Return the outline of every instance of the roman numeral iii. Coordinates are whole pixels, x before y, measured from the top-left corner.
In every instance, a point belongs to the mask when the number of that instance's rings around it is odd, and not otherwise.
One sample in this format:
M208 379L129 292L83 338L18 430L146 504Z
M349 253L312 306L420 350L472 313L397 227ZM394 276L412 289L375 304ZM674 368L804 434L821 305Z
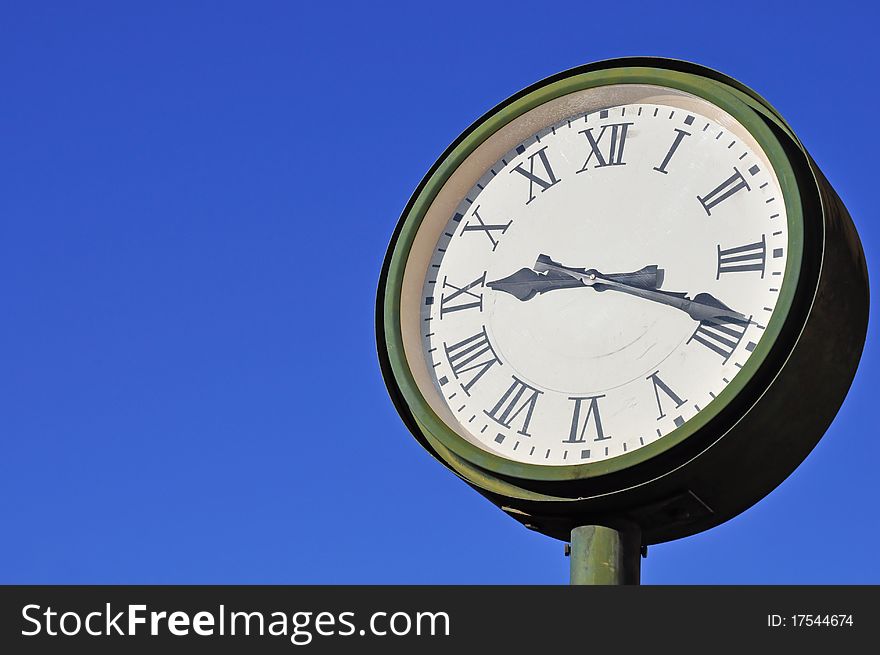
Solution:
M761 278L764 277L766 254L766 246L765 235L761 236L762 241L722 250L718 244L718 262L716 279L719 279L722 274L727 273L753 271L760 271Z
M579 173L586 171L595 156L596 163L592 168L599 168L609 166L626 165L623 160L624 150L628 127L634 123L604 124L599 130L598 135L594 135L592 128L580 131L586 138L590 147L590 152Z
M729 177L707 194L704 196L697 196L697 200L700 202L707 214L711 216L711 210L718 205L744 188L747 192L751 190L741 172L734 166L734 174Z
M452 371L465 393L470 396L470 390L477 381L496 363L502 365L494 351L487 335L485 325L480 332L457 343L451 345L443 344Z
M510 428L519 416L520 428L516 431L523 436L531 436L528 429L539 395L543 393L520 380L512 375L513 382L493 408L484 412L503 427Z
M441 319L446 315L453 312L476 308L482 311L482 290L485 284L486 273L484 272L481 277L461 287L449 282L445 276L442 288L452 290L448 293L441 293L440 312ZM480 290L477 292L471 290L476 288Z
M546 152L548 146L545 146L528 157L529 165L528 171L524 169L522 163L513 168L510 172L516 172L526 177L529 181L529 198L525 204L531 203L535 198L534 188L536 184L540 189L541 193L554 186L560 181L555 175ZM535 173L536 163L536 157L541 173Z

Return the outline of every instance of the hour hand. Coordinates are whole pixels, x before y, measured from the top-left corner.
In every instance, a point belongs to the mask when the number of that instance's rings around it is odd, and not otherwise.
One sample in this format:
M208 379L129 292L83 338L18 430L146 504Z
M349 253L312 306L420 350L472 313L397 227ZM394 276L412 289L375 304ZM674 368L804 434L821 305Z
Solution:
M576 277L563 273L551 271L540 273L528 268L523 268L504 278L489 282L485 285L492 289L509 293L521 301L526 301L540 294L553 290L568 288L584 287L584 282Z
M486 283L488 287L509 293L523 302L538 295L552 290L590 286L599 292L610 287L602 281L615 282L642 289L657 289L663 282L663 271L656 266L648 266L632 273L610 274L606 275L592 269L566 267L555 262L546 255L541 254L538 258L533 269L523 268L507 277Z
M600 291L608 287L602 284L603 280L643 289L657 289L661 287L664 279L664 271L654 264L630 273L603 274L594 269L568 267L554 261L548 256L544 254L540 254L535 262L534 271L568 275L582 281L585 285L594 287L595 290Z

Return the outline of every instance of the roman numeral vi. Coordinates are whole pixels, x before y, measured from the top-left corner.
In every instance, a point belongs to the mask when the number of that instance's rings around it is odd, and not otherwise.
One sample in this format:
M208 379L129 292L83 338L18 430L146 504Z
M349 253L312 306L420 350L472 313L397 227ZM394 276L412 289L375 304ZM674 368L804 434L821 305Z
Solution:
M604 434L599 411L598 400L605 395L598 396L584 397L571 397L568 399L574 402L573 412L570 433L568 438L562 441L565 443L582 443L586 442L585 435L590 424L592 417L596 435L594 441L599 441L612 438ZM588 404L585 412L583 404L586 400Z

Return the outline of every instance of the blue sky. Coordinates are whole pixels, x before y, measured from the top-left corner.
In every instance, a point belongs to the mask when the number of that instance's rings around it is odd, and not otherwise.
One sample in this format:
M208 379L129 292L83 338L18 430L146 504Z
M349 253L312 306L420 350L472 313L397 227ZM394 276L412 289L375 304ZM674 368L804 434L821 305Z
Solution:
M372 308L381 260L396 219L421 177L450 141L488 108L532 82L577 64L617 56L648 54L688 59L722 70L755 88L783 113L846 202L863 239L874 288L878 288L877 163L877 9L870 3L736 3L717 10L711 3L538 3L58 2L5 4L0 14L0 299L0 522L0 583L564 583L568 573L561 543L525 530L433 461L407 433L387 398L375 355ZM880 583L877 560L880 354L874 320L862 364L848 399L827 435L801 467L764 501L718 529L652 549L642 568L644 583Z

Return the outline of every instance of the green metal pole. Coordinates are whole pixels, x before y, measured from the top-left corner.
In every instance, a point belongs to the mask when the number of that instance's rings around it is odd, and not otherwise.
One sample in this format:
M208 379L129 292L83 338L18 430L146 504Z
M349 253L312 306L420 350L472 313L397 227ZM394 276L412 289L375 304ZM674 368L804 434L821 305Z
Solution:
M622 526L617 529L596 525L589 525L573 528L571 535L570 560L570 585L638 585L640 580L641 534L637 526Z

